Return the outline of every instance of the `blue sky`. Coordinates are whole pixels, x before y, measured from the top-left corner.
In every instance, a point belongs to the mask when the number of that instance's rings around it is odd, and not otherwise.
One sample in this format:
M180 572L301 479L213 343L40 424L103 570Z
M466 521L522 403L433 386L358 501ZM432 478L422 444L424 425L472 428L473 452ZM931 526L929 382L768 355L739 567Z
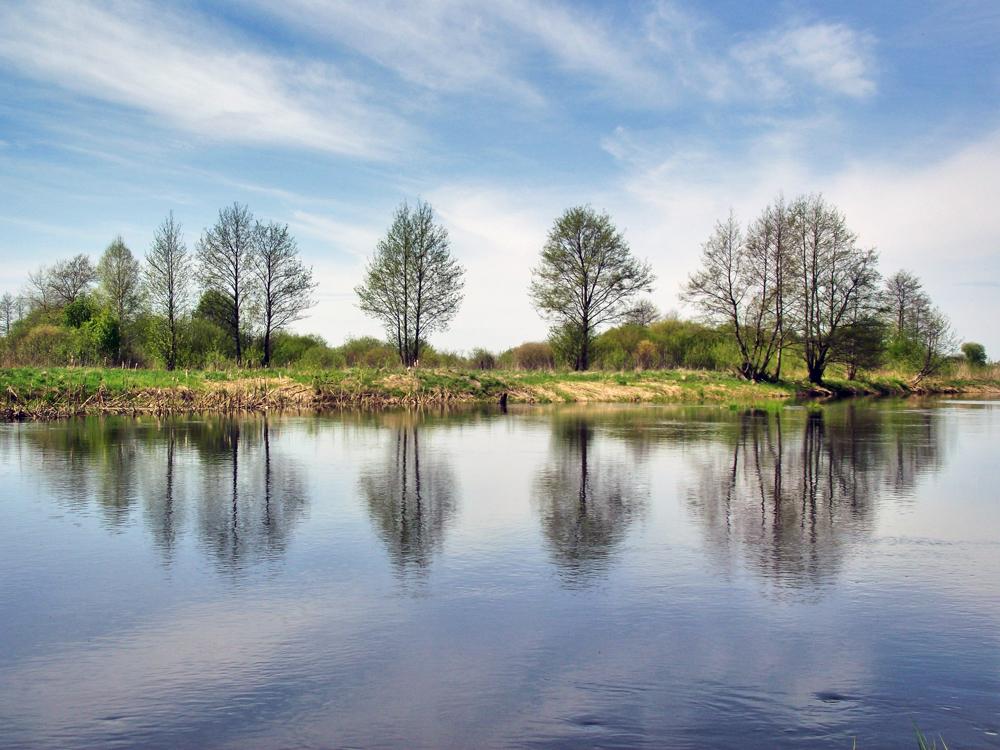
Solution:
M183 224L191 247L222 205L245 201L259 217L289 223L321 284L318 305L296 328L331 340L381 331L357 310L352 290L398 202L423 198L433 203L468 271L465 304L452 329L433 342L446 348L507 347L546 332L526 297L530 271L553 218L568 206L585 202L611 213L638 254L650 260L659 278L653 300L664 310L683 310L676 296L715 220L733 210L748 220L778 193L821 192L843 209L863 244L879 248L885 273L904 267L918 273L964 339L983 341L994 358L1000 353L1000 232L996 218L1000 181L1000 4L994 2L797 3L577 2L428 0L399 3L304 0L225 2L62 2L5 0L0 8L0 289L19 289L30 269L77 252L99 253L119 232L138 255L145 252L155 228L170 209Z

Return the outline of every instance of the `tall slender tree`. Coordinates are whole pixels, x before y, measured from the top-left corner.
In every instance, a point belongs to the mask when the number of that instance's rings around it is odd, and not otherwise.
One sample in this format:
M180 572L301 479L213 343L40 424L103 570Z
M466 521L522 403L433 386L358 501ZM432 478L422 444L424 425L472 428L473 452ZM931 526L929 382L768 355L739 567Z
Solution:
M177 366L179 343L179 324L190 303L191 279L191 257L183 239L181 227L171 211L155 232L152 244L146 255L145 282L149 302L154 311L163 316L166 322L166 339L164 350L167 370L173 370Z
M18 308L16 298L10 292L5 292L0 298L0 325L4 336L9 336L14 325L18 319Z
M262 363L265 367L270 364L272 353L272 335L303 316L315 302L312 296L316 286L312 276L312 269L305 266L298 257L298 247L287 226L273 222L257 225L257 248L252 257L252 268L260 291L263 320L263 352Z
M771 240L758 235L755 248L748 246L735 215L731 212L726 221L717 223L709 240L703 245L701 268L690 276L682 294L684 300L693 304L709 323L725 326L732 331L740 356L739 370L742 376L752 381L773 380L778 376L771 370L781 344L778 317L775 313L776 291L766 267L767 245Z
M129 342L131 325L140 308L141 300L140 265L121 237L117 236L106 249L98 263L96 271L100 286L100 292L116 315L121 333L118 345L118 360L122 359L124 350Z
M538 312L551 322L561 347L569 354L576 370L585 370L589 367L594 340L601 326L619 321L626 316L637 294L651 291L655 277L648 264L637 259L607 213L597 213L587 205L567 209L555 222L542 249L539 265L534 270L529 295Z
M452 255L449 237L445 228L436 223L431 205L419 201L412 209L405 202L397 210L387 234L378 244L368 264L364 281L356 289L361 310L382 322L391 343L396 346L401 361L407 368L418 363L421 350L432 333L446 328L457 312L463 298L464 269Z
M235 204L220 210L218 220L214 226L205 230L198 244L197 252L201 285L205 291L215 292L222 303L224 316L233 337L235 356L238 363L243 362L243 340L246 322L245 315L256 291L256 278L252 271L253 256L257 245L256 225L253 215L245 205Z

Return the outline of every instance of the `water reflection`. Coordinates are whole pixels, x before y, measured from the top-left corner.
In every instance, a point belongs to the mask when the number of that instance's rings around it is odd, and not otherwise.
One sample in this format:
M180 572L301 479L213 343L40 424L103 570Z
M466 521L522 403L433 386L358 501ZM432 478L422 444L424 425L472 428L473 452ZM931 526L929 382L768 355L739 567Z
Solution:
M719 433L720 449L709 452L700 463L688 493L688 506L700 523L711 550L725 567L741 559L770 582L787 589L814 588L838 575L846 555L853 549L863 547L871 535L878 505L913 487L920 473L932 470L940 459L940 442L932 415L924 412L902 412L850 406L838 409L809 411L805 416L746 410L726 429Z
M237 570L247 562L262 558L277 558L284 552L293 528L303 515L306 501L301 469L293 457L273 455L271 445L271 426L267 418L258 420L229 419L204 423L189 436L200 458L203 487L197 513L197 526L201 540L224 569Z
M586 416L575 414L565 418L557 416L553 421L550 462L539 471L534 484L533 497L550 550L567 584L572 585L584 584L606 569L614 551L631 523L644 509L648 492L636 479L635 467L622 459L605 455L604 450L614 446L614 440L595 441L595 427Z
M403 413L386 416L382 422L388 433L383 456L367 465L361 472L358 486L369 513L397 574L404 578L412 574L424 575L433 557L442 549L445 533L455 514L457 506L455 477L450 464L442 453L428 449L422 442L428 433L415 413Z
M224 569L237 570L250 560L279 557L308 506L303 468L294 457L272 447L273 427L267 418L226 418L205 420L80 420L17 431L15 440L27 442L51 498L68 509L86 514L93 506L109 531L125 529L141 507L141 519L168 564L185 529L192 528L201 544Z

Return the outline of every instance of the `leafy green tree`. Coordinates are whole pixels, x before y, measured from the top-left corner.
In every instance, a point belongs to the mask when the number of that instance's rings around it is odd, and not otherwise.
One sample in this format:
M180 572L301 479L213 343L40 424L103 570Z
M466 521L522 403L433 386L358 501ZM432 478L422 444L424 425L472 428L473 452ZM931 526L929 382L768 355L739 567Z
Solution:
M119 361L123 359L123 348L127 342L130 326L140 311L141 307L140 265L129 248L125 244L121 236L117 236L106 249L98 263L96 270L101 295L107 302L116 317L119 327L119 346L116 356Z
M987 356L985 348L982 344L975 342L966 342L961 345L961 350L967 361L970 365L977 366L985 366L987 363Z
M390 342L395 346L402 365L409 367L417 364L422 348L432 333L446 329L456 314L463 298L464 270L451 253L450 241L446 229L435 222L432 206L419 201L412 209L405 203L398 208L386 236L379 242L368 264L364 281L356 289L361 310L382 323Z
M635 258L623 236L606 213L597 213L587 205L569 209L556 220L542 249L539 265L534 270L529 295L535 307L553 326L553 346L562 349L576 370L589 369L593 343L602 326L620 321L631 308L635 295L651 291L655 278L648 264Z
M65 326L78 329L98 314L100 308L91 295L82 295L64 307L62 311L62 321Z
M848 380L855 380L859 371L876 369L882 365L885 356L887 325L876 315L867 315L853 320L841 326L836 335L830 360L842 363L846 366Z

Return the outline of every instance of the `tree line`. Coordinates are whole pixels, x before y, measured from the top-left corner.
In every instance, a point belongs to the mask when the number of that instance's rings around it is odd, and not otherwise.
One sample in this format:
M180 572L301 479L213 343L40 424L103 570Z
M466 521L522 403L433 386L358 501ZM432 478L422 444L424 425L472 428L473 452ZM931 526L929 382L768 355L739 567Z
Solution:
M190 250L172 213L161 223L141 260L118 236L95 264L83 253L30 273L23 293L0 297L3 355L8 362L161 365L167 369L210 366L228 361L245 366L298 363L315 367L416 365L540 368L566 366L576 370L680 367L731 370L752 381L780 381L793 360L813 383L821 383L830 365L841 365L850 379L888 363L909 368L918 380L940 371L958 344L946 317L931 301L918 278L904 270L883 279L875 249L862 247L843 214L817 194L787 200L780 196L744 227L733 214L718 223L702 249L700 264L682 289L682 299L699 312L697 321L662 315L650 298L656 280L649 263L638 259L609 215L585 206L572 207L556 219L542 246L527 294L550 328L547 341L526 343L497 355L479 348L466 357L433 350L428 340L453 322L463 301L465 270L453 254L448 233L427 202L400 205L372 254L356 291L358 308L384 326L385 340L355 339L334 350L317 336L296 336L287 329L315 304L316 284L286 224L259 221L244 204L225 207ZM986 363L983 346L968 341L962 348L969 363Z
M147 364L159 360L169 371L182 364L206 364L197 360L208 351L226 351L239 365L255 359L264 367L270 364L274 336L302 317L314 303L313 271L301 261L296 243L285 224L258 221L245 205L235 204L220 211L216 223L202 233L193 251L186 244L181 227L171 212L156 230L150 247L141 261L119 236L108 245L96 265L83 253L30 273L26 287L17 298L7 292L0 300L0 324L17 360L49 359L82 364L111 363ZM248 357L247 346L257 346L253 357Z

